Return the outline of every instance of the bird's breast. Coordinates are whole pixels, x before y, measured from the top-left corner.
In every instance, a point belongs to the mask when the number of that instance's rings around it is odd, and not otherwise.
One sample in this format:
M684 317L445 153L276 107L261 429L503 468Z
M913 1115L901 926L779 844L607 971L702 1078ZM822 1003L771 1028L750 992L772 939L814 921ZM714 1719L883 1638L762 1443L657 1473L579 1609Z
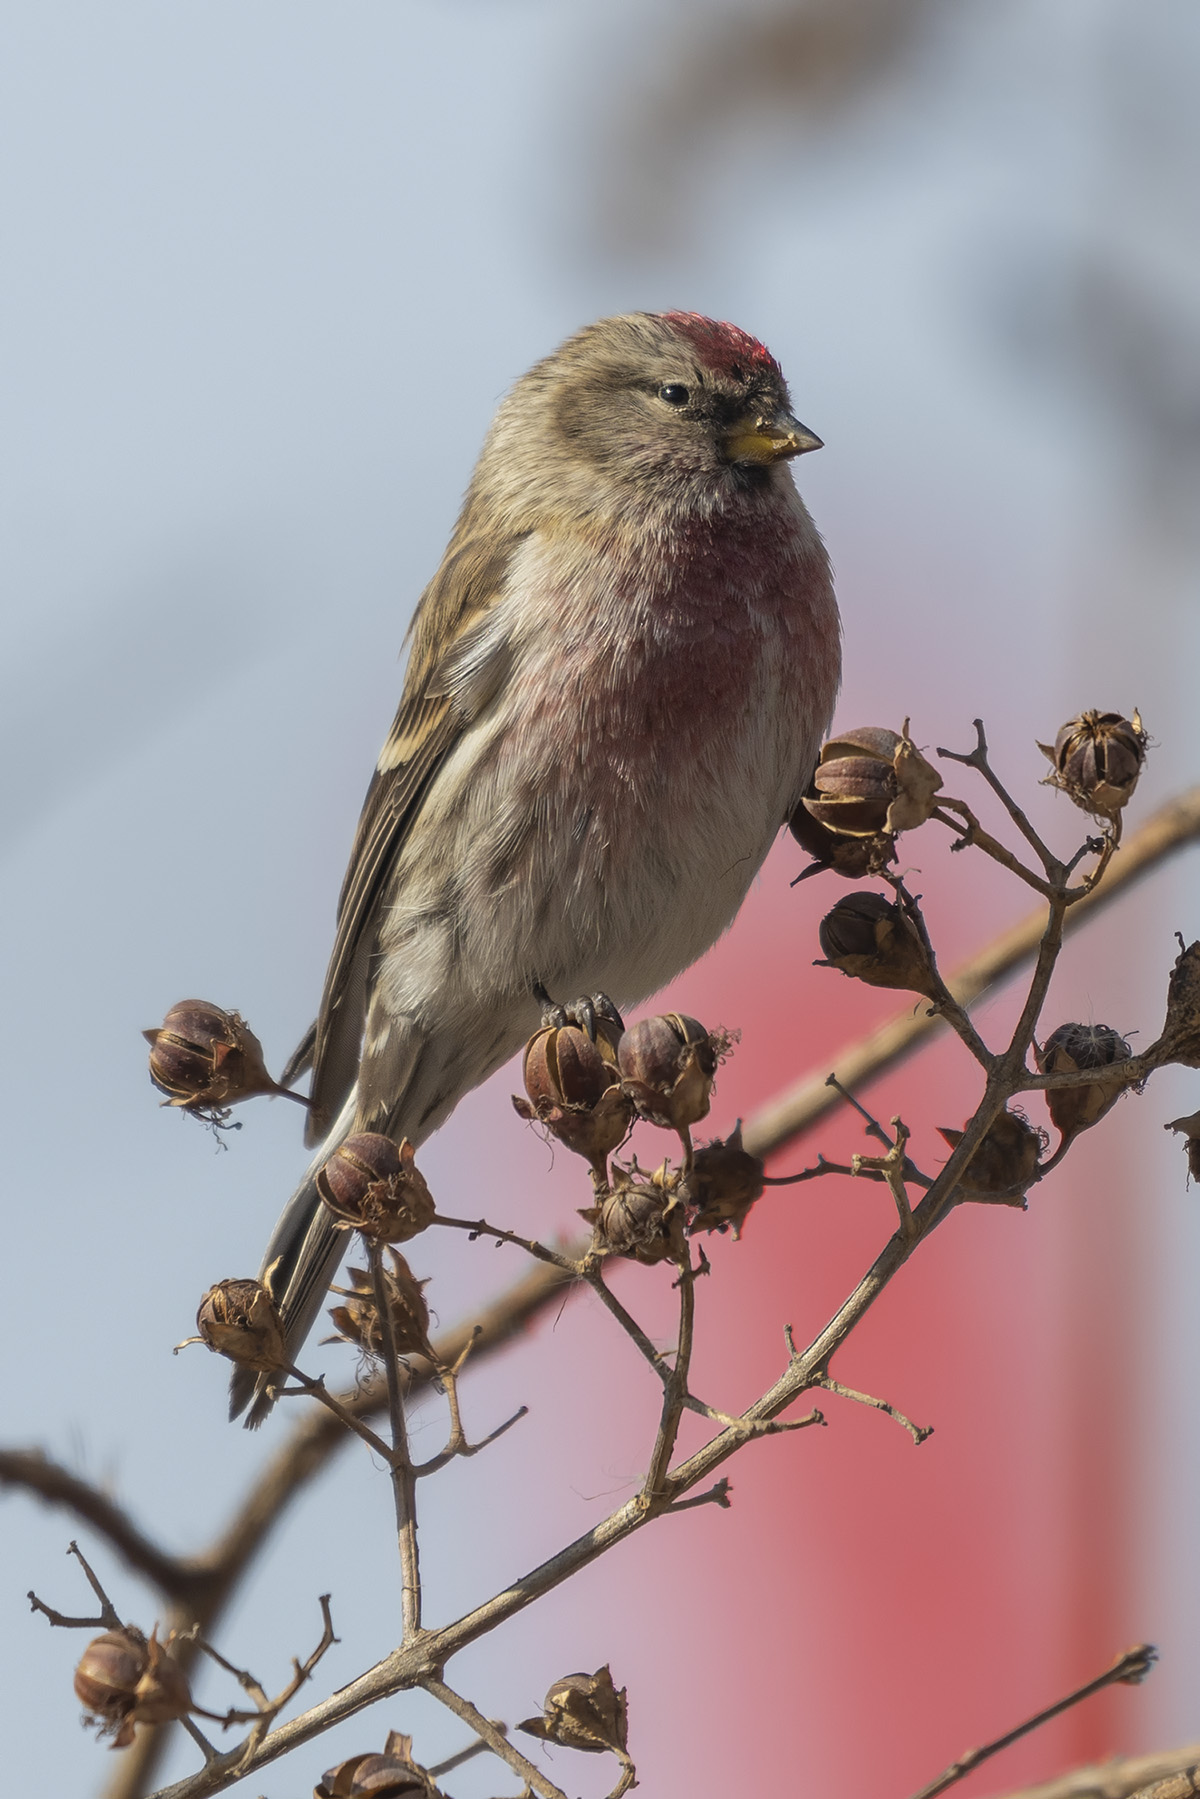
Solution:
M453 912L455 952L465 976L506 956L518 979L529 969L570 997L598 986L627 1001L650 992L703 953L729 923L809 773L832 709L838 674L838 628L825 551L797 497L794 510L724 528L607 546L531 538L521 549L494 620L511 650L510 675L488 710L466 733L436 782L410 846L393 916L401 927L407 899Z

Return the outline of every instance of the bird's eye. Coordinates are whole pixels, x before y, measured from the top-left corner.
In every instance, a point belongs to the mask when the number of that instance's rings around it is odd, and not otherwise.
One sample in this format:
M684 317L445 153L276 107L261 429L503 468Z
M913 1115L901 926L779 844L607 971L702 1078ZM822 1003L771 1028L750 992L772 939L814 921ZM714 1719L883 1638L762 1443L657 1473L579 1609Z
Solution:
M690 397L688 388L682 384L670 383L659 388L659 397L670 405L682 407L687 405Z

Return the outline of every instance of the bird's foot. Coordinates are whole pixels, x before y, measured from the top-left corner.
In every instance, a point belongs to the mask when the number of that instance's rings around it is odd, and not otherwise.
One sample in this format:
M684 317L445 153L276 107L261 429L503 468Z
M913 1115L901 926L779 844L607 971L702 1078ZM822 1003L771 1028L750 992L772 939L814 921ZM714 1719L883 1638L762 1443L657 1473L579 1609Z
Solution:
M595 1042L598 1036L606 1040L614 1051L625 1027L621 1014L612 1000L602 992L578 998L566 1005L555 1003L543 984L539 981L533 985L534 996L542 1008L542 1027L547 1028L560 1028L571 1024L583 1030L591 1041Z

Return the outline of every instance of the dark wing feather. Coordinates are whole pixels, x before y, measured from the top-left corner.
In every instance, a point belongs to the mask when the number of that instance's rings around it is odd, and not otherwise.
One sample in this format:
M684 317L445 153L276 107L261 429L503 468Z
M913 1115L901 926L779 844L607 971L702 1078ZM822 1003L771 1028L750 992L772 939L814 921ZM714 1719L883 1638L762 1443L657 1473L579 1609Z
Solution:
M413 625L410 661L400 706L366 797L339 902L336 934L315 1031L312 1093L314 1101L306 1138L310 1145L320 1141L356 1078L365 1016L368 971L380 899L391 869L434 778L466 727L495 691L501 672L493 665L481 679L471 657L472 635L483 627L502 588L519 537L464 536L461 526L434 580L422 597ZM466 661L473 676L464 688L455 671Z

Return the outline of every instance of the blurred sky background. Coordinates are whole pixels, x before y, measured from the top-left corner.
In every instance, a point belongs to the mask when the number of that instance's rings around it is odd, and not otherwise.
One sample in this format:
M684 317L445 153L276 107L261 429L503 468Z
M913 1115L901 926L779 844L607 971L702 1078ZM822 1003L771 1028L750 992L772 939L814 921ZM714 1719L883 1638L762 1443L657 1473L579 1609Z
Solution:
M201 1128L155 1108L138 1031L193 992L244 1011L277 1069L314 1012L354 818L399 690L397 655L412 605L436 564L491 412L511 379L575 327L608 311L679 306L733 319L767 340L826 449L797 472L834 557L847 636L842 723L912 721L918 742L965 747L984 713L998 764L1063 845L1081 830L1065 801L1033 789L1045 766L1033 744L1083 705L1141 709L1157 744L1130 822L1200 772L1196 703L1200 432L1200 14L1189 0L1005 0L968 10L941 0L429 0L45 1L0 13L2 606L0 840L8 1234L3 1280L4 1441L37 1445L114 1491L174 1549L204 1545L271 1445L224 1423L224 1367L198 1349L171 1358L213 1280L251 1271L303 1158L295 1108L258 1103L222 1152ZM554 1677L608 1660L627 1683L644 1791L711 1799L734 1790L904 1796L960 1752L1090 1676L1138 1637L1161 1645L1163 1667L995 1763L963 1792L998 1792L1093 1754L1200 1738L1200 1573L1193 1516L1200 1456L1197 1198L1161 1122L1198 1104L1195 1077L1168 1075L1121 1109L1020 1212L968 1207L906 1269L836 1370L937 1429L919 1453L885 1418L829 1402L830 1428L752 1447L734 1469L735 1506L661 1523L455 1664L453 1676L491 1716L527 1716ZM476 1435L524 1401L532 1416L479 1461L451 1469L423 1494L429 1615L442 1620L534 1563L634 1491L656 1412L648 1376L607 1322L576 1301L463 1387ZM712 1114L720 1130L892 1008L811 963L834 877L788 890L804 859L789 842L772 857L741 925L671 998L745 1034ZM385 1480L347 1453L285 1527L219 1634L223 1651L275 1687L319 1633L316 1594L331 1589L340 1644L319 1670L313 1696L346 1682L396 1641L398 1598ZM892 1228L879 1194L818 1183L763 1203L701 1297L701 1390L740 1406L779 1371L784 1321L811 1337ZM24 1612L28 1587L67 1611L83 1608L67 1520L9 1496L0 1559L10 1789L99 1795L113 1758L78 1729L69 1672L83 1642ZM584 1182L513 1120L511 1070L466 1103L423 1160L443 1207L568 1231ZM1177 930L1200 936L1194 855L1070 949L1051 1009L1154 1037ZM1027 909L1021 891L922 838L905 845L950 964ZM263 1775L253 1791L297 1799L333 1761L411 1728L426 1762L462 1745L458 1722L409 1699L373 1711ZM868 1097L914 1124L922 1160L972 1104L972 1074L942 1047ZM447 1325L521 1271L518 1252L425 1240L411 1257ZM81 1530L124 1615L150 1626L156 1602ZM621 1291L670 1339L660 1271L629 1270ZM611 1768L557 1752L552 1776L591 1796L608 1790ZM447 1783L463 1799L513 1790L508 1774L478 1760ZM444 1428L434 1400L417 1409L422 1453ZM981 1008L985 1032L1011 1015L1005 993ZM820 1147L861 1147L841 1120ZM181 1741L166 1773L196 1765Z

